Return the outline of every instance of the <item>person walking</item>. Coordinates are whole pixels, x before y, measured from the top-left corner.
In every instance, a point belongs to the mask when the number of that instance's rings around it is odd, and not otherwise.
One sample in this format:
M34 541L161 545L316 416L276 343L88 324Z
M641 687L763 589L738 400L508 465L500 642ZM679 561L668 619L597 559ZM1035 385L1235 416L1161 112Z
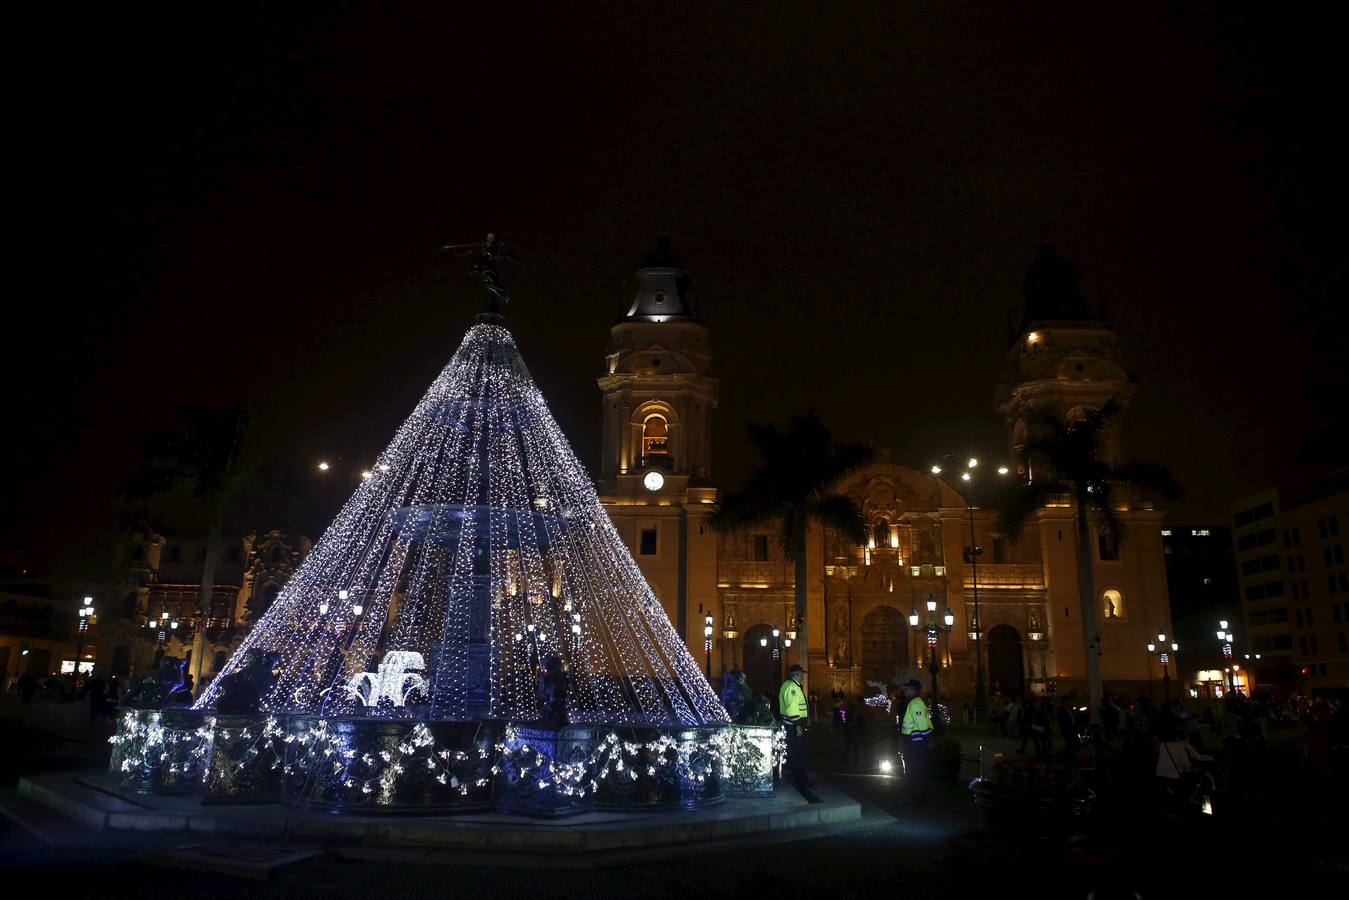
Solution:
M911 679L903 684L905 703L900 729L904 755L906 776L909 784L909 801L923 803L927 801L927 783L929 776L929 745L933 732L929 710L921 695L921 684L915 679Z
M1018 735L1021 741L1018 753L1025 754L1027 744L1031 741L1034 736L1033 726L1036 716L1036 705L1033 698L1029 698L1021 711L1018 726Z
M1057 724L1060 730L1064 743L1064 762L1070 765L1075 764L1080 744L1076 719L1069 698L1065 696L1061 700L1057 715Z
M844 731L845 746L844 753L844 764L854 761L859 764L864 764L865 760L864 756L866 723L866 706L859 696L847 710Z
M809 778L807 752L805 737L807 727L808 703L801 684L806 671L797 663L788 669L788 676L781 686L779 693L779 714L786 729L787 753L787 764L798 787L803 788L813 787L813 781Z

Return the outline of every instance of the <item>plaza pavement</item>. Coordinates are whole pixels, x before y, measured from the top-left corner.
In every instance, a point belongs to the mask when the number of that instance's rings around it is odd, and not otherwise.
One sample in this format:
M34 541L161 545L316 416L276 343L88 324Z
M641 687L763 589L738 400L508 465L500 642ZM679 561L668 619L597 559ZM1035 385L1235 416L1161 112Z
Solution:
M1106 822L1088 839L1070 842L1040 840L1031 835L994 835L980 830L977 813L964 782L978 773L978 752L1015 752L1017 742L988 735L984 729L956 729L966 753L960 784L934 786L930 803L918 807L900 802L897 779L879 776L869 764L852 770L842 765L842 740L825 726L812 730L812 759L821 778L860 801L874 823L833 833L819 828L790 841L726 847L701 846L678 858L601 868L569 869L490 865L464 857L447 864L354 860L321 853L274 870L266 880L230 877L173 863L174 847L190 842L177 835L95 834L22 802L13 786L20 774L98 768L106 764L110 723L89 723L86 708L41 701L24 708L11 694L0 698L0 807L16 815L0 817L0 865L46 883L41 888L72 898L348 897L374 900L469 896L496 897L746 898L1034 896L1038 899L1126 896L1158 897L1255 896L1265 887L1285 882L1284 866L1254 865L1255 854L1297 852L1297 835L1263 833L1258 823L1181 825L1149 816ZM1307 878L1340 877L1349 872L1336 861L1304 854L1300 862ZM285 852L285 841L266 848L240 848L240 854Z

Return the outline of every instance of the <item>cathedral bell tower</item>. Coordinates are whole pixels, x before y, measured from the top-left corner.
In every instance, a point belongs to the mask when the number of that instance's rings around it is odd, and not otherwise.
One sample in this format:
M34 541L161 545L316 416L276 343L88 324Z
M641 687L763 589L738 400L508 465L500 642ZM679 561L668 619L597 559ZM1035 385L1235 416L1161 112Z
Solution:
M1020 328L1013 334L1006 360L1005 376L995 395L995 406L1007 423L1012 458L1020 465L1021 451L1026 442L1027 419L1039 412L1070 422L1086 411L1101 408L1112 399L1123 409L1135 392L1135 382L1121 360L1114 331L1104 318L1091 310L1081 295L1078 272L1046 243L1027 275L1024 287L1025 307ZM1118 414L1111 429L1107 451L1113 461L1119 461L1119 421Z
M604 374L598 380L603 406L602 458L597 489L609 513L671 619L697 659L702 660L704 615L712 611L717 628L721 625L716 596L716 540L703 520L717 496L711 481L710 413L717 403L717 379L710 375L711 353L707 329L697 317L689 292L689 276L663 236L637 272L638 291L612 327Z
M1155 634L1172 632L1161 532L1164 513L1144 497L1120 490L1114 512L1127 529L1128 539L1120 543L1091 526L1089 540L1095 598L1080 597L1075 512L1070 503L1052 503L1036 513L1045 587L1044 610L1035 610L1035 622L1045 622L1044 641L1026 637L1023 654L1043 653L1047 678L1057 681L1059 691L1086 690L1086 645L1082 631L1082 605L1095 604L1096 647L1103 679L1115 689L1134 691L1149 683L1151 658L1137 651ZM1025 470L1022 455L1035 416L1044 415L1069 423L1113 401L1120 410L1110 422L1102 452L1107 463L1122 463L1122 420L1137 387L1134 377L1124 368L1115 333L1102 314L1092 310L1081 295L1078 272L1047 244L1028 272L1024 286L1025 309L1020 326L1012 335L1003 381L996 391L994 406L1006 422L1013 459L1023 475L1034 479L1036 472Z

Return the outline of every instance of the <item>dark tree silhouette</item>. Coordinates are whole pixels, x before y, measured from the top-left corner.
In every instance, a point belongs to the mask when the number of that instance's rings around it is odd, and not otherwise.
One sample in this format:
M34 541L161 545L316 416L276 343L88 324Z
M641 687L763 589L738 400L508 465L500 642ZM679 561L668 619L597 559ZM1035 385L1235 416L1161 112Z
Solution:
M194 634L191 669L195 684L200 684L203 666L205 630L202 618L209 615L227 505L257 474L238 464L239 450L249 422L249 413L239 404L220 412L198 405L185 405L176 410L182 426L151 432L142 440L141 451L147 465L130 479L123 492L128 498L145 500L165 495L185 492L207 507L210 517L206 553L202 569L198 616L199 625Z
M836 443L818 415L812 410L792 418L785 432L770 424L748 424L747 435L759 458L744 487L723 497L707 523L720 533L769 524L776 526L782 551L794 565L798 660L808 669L806 539L811 523L830 527L859 543L865 540L866 531L861 512L851 498L832 492L836 483L872 459L873 450L857 443Z
M1113 400L1100 409L1089 411L1082 419L1069 423L1043 414L1028 420L1028 440L1020 455L1029 478L1012 483L996 505L998 528L1012 540L1017 540L1034 517L1049 501L1070 499L1075 509L1077 567L1091 722L1099 727L1103 694L1099 663L1099 643L1090 526L1093 521L1102 538L1120 545L1128 535L1117 513L1119 493L1151 491L1171 499L1181 492L1169 470L1157 464L1139 461L1112 465L1103 456L1110 425L1119 409Z

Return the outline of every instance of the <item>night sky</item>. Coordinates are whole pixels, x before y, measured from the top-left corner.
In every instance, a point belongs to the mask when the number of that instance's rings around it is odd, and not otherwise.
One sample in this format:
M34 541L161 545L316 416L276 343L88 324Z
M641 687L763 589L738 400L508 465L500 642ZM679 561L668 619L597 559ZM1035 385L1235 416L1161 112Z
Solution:
M1169 464L1186 489L1173 521L1224 522L1232 498L1299 475L1289 461L1316 411L1305 396L1311 384L1343 378L1345 173L1338 24L1272 6L1246 13L1174 4L1007 4L997 10L899 2L842 4L426 4L392 4L316 14L276 8L117 5L22 14L10 31L16 44L11 179L23 212L4 361L8 398L0 562L104 570L116 490L136 467L138 435L171 421L176 404L249 402L256 415L247 455L310 472L318 458L341 459L333 483L370 462L448 359L483 301L462 260L437 249L497 232L523 262L505 275L515 298L507 313L521 351L580 457L597 469L601 413L597 385L609 328L661 226L694 276L694 299L711 330L720 390L713 474L728 488L747 472L743 424L817 408L839 437L889 442L899 460L923 467L943 451L1006 454L1001 424L991 408L1025 271L1046 239L1079 266L1087 299L1106 308L1141 386L1126 427L1126 452ZM346 486L320 497L328 515Z

